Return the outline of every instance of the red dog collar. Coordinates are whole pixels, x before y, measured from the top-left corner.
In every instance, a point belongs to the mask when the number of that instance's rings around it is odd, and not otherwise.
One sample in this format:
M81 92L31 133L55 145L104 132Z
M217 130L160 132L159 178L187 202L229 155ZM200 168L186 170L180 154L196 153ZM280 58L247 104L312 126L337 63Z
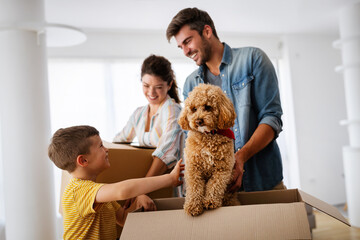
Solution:
M217 130L211 130L210 133L213 134L219 134L227 137L231 139L235 140L235 137L233 131L230 129L219 129Z

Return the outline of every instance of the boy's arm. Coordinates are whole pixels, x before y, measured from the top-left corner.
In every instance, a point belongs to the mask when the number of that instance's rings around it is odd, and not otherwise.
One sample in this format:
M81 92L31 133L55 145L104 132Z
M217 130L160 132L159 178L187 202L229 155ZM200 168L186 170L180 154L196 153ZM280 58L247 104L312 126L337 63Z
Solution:
M184 170L184 166L185 165L181 164L182 160L180 160L171 172L171 173L159 176L142 178L135 179L131 179L111 184L104 184L98 191L94 202L107 202L119 200L123 200L134 197L154 191L163 188L173 186L178 186L182 184L182 180L181 182L178 177L182 176L181 171Z
M117 210L116 215L116 220L117 224L121 226L122 227L123 227L127 216L127 213L129 212L125 211L126 210L122 207L121 207Z

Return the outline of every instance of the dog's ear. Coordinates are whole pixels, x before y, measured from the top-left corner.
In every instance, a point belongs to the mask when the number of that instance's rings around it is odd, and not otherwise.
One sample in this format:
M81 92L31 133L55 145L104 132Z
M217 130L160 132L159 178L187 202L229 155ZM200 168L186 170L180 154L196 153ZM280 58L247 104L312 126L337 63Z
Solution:
M229 98L221 91L219 102L219 110L220 112L219 117L218 128L221 129L227 129L233 126L236 116L235 110L233 105Z
M188 110L187 111L188 107L186 105L182 110L179 117L178 123L183 130L190 130L189 122L187 118Z

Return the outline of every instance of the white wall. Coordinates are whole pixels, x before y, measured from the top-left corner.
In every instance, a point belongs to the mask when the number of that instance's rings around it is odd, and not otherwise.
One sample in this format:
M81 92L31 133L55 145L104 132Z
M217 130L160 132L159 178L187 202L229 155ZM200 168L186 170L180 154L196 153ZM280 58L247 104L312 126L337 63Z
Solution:
M219 38L234 47L251 46L261 47L271 58L282 58L282 66L286 66L285 73L280 75L284 93L282 99L284 110L284 133L286 137L288 162L284 163L285 167L291 171L286 181L291 188L298 187L331 204L345 203L345 196L342 159L341 151L343 145L347 145L347 131L339 125L339 121L346 118L345 101L342 76L334 72L334 67L341 63L340 51L332 48L332 42L339 37L333 36L296 35L291 36L269 35L254 35L250 36L230 34L219 32ZM169 44L166 39L165 32L107 31L85 30L88 36L87 43L70 48L48 48L48 55L53 58L58 57L123 58L138 58L143 59L152 53L165 56L171 61L191 61L183 56L181 50L177 48L174 40Z
M294 115L288 126L293 129L292 134L296 134L295 138L291 138L295 141L299 171L299 187L305 191L323 200L332 204L345 203L345 186L343 172L342 146L347 145L347 133L345 128L339 125L339 121L346 118L345 99L344 86L341 74L335 73L334 68L341 63L341 52L332 48L332 42L338 38L337 36L311 36L291 35L283 38L284 50L289 66L289 75L292 89L286 89L292 91L293 111Z
M176 45L175 39L171 39L170 43L167 42L165 31L126 31L104 30L84 29L85 32L88 38L86 42L78 46L62 48L48 48L48 57L74 57L127 58L138 58L142 59L151 54L157 54L162 55L169 59L175 59L183 61L192 61L185 58L182 52ZM248 36L236 34L223 33L219 32L219 38L232 46L254 46L262 48L271 57L280 57L280 51L279 47L280 37L275 35L256 35Z

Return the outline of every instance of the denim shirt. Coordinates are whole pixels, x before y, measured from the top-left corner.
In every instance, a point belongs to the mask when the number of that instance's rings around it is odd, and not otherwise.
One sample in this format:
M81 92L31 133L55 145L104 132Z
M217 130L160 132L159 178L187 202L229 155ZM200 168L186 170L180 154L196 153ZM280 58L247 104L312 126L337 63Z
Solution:
M274 68L270 60L264 52L260 49L252 47L236 48L231 48L224 42L224 48L223 56L220 68L220 76L222 80L222 89L234 105L237 117L234 125L232 129L235 135L235 151L241 149L247 142L255 131L259 124L266 124L272 127L275 133L275 138L262 150L256 154L245 163L244 167L243 184L242 186L245 191L255 191L270 190L283 180L282 170L282 162L280 152L275 139L282 130L282 123L281 119L282 111L278 86L278 82ZM205 66L200 66L198 70L194 71L186 80L183 91L184 99L186 99L189 93L197 85L204 82L204 76Z

